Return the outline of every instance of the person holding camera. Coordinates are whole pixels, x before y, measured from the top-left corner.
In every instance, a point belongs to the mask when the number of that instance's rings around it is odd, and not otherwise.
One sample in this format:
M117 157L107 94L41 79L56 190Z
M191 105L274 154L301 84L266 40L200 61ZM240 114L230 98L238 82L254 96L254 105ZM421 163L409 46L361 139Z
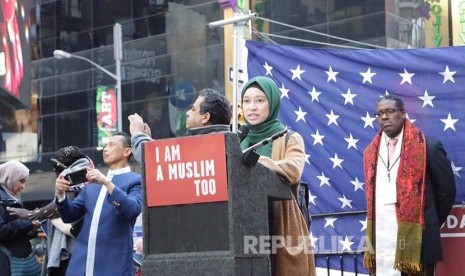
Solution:
M82 224L82 218L72 223L64 223L57 213L55 199L47 205L31 211L26 209L11 207L7 207L10 214L24 219L36 220L47 220L47 244L48 250L46 251L43 274L50 276L65 276L74 245L74 240L78 233ZM86 167L93 167L92 161L76 146L69 146L58 149L55 153L53 157L49 160L57 178L62 174L66 178L68 174L73 171L78 171L83 169L86 173ZM76 185L68 192L68 196L74 198L80 191L83 187L83 184Z
M131 171L129 163L132 154L131 149L130 137L126 133L119 132L110 137L103 151L103 159L109 170L106 176L98 169L88 168L86 172L87 183L82 191L75 199L71 200L65 193L73 188L72 183L63 176L59 176L56 181L56 202L58 211L64 222L71 222L83 216L83 224L76 241L66 275L70 276L77 275L134 275L133 258L133 230L136 219L142 210L141 185L141 176Z

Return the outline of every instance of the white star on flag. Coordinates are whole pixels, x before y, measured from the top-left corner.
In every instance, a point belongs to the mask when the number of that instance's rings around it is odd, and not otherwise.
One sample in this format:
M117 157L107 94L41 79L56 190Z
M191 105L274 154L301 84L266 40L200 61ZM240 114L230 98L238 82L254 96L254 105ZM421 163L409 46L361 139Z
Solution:
M319 98L318 98L321 93L321 92L316 91L316 89L314 85L311 92L310 90L309 93L311 95L312 99L311 101L313 101L311 102L315 101L319 102Z
M284 85L284 83L282 83L280 88L278 89L280 90L282 94L281 95L281 99L285 97L287 97L289 100L289 94L288 96L289 89L286 89Z
M438 73L444 77L443 84L447 82L448 81L452 81L450 82L455 83L455 81L453 77L456 72L457 71L450 71L448 65L446 65L445 71L441 72Z
M355 180L350 182L354 185L354 192L360 189L360 190L364 191L363 184L364 186L364 183L359 181L357 176L356 178L355 176Z
M330 71L325 71L328 76L327 80L328 84L332 79L334 82L338 82L337 81L336 77L339 72L333 71L332 67L330 65L329 70Z
M262 66L264 67L266 71L265 75L273 76L272 72L271 72L273 68L272 66L268 65L268 64L265 60L265 64Z
M333 165L333 169L337 167L341 168L342 169L343 169L341 165L341 164L344 160L345 159L340 159L337 154L336 152L333 158L328 158L332 161Z
M310 234L310 241L313 248L316 248L316 242L320 239L316 237L315 237L311 231Z
M361 232L365 230L366 230L367 226L367 221L366 219L364 220L359 220L359 221L362 225L362 227L360 231Z
M399 73L399 74L402 78L401 85L406 82L410 84L412 84L412 80L410 79L416 74L414 73L409 73L404 67L404 73Z
M451 165L452 169L454 174L455 175L460 178L461 178L460 174L459 173L462 169L462 167L459 167L455 166L454 162L452 160Z
M312 195L311 191L309 191L309 203L311 203L316 206L315 199L319 196L316 196Z
M363 83L368 82L372 84L372 77L373 77L377 74L371 72L371 69L370 66L366 72L362 72L359 74L363 76L363 79L362 84L365 84Z
M352 208L351 204L352 200L347 199L345 195L344 194L342 198L338 198L338 201L339 199L342 203L342 205L341 209L342 209L347 206L351 208Z
M413 123L417 120L416 119L410 118L409 114L407 112L406 114L406 118L412 123Z
M452 114L448 113L448 117L445 119L441 119L441 121L445 124L444 129L444 131L448 129L449 128L453 129L455 132L456 130L454 125L460 120L458 119L452 119L451 115Z
M366 111L366 116L364 117L360 117L364 122L364 128L368 127L366 126L372 126L370 127L374 129L373 123L376 119L376 118L369 116L371 115L367 112Z
M425 90L424 96L420 96L417 98L421 98L419 99L423 100L423 104L422 107L426 107L424 106L429 105L432 107L434 107L433 102L432 104L432 100L436 97L434 96L430 96L429 97L428 92L429 91Z
M357 95L358 94L351 94L351 90L349 87L347 91L345 94L342 94L340 95L344 97L345 100L344 103L345 106L347 103L353 104L351 105L354 105L353 100Z
M326 228L326 227L330 226L334 228L335 228L334 223L337 219L337 218L332 217L328 217L326 218L325 219L326 223L324 227Z
M342 247L341 251L350 251L348 252L352 251L351 246L352 244L353 246L354 242L349 241L348 236L345 236L344 240L342 241L338 241L341 243Z
M326 116L329 120L328 121L328 126L332 124L333 122L336 126L338 125L337 120L340 116L335 114L334 113L332 109L331 110L330 114L326 114Z
M356 145L359 140L360 139L354 139L352 135L352 133L350 133L350 137L348 138L344 138L348 144L347 149L350 149L352 147L355 149L357 149L357 145Z
M299 78L297 79L302 80L301 78L301 74L302 74L306 71L300 69L300 65L297 65L297 68L293 70L294 69L290 69L290 71L291 71L293 75L292 76L292 80L296 79L294 78Z
M304 123L305 121L306 123L305 116L307 113L308 112L304 112L301 107L302 106L299 106L299 110L298 111L294 111L297 116L296 121L294 122L298 122L300 120L304 121Z
M319 179L320 179L320 187L324 185L326 185L331 186L329 182L330 178L329 178L325 176L324 172L321 172L321 175L316 177Z
M323 147L323 139L325 136L319 134L319 130L317 129L315 134L311 134L311 135L314 139L313 145L316 145L318 143L322 145Z
M310 154L305 154L305 162L308 164L310 164L310 160L309 160L311 156Z

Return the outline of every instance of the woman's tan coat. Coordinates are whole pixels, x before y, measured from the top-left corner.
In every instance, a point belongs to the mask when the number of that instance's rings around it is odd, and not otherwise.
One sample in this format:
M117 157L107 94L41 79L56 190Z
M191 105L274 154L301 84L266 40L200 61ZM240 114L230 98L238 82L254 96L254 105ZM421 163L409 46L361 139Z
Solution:
M305 221L295 200L288 200L286 201L275 201L273 204L273 235L277 236L284 239L285 245L277 248L274 262L274 266L275 275L283 276L286 275L316 275L313 251L310 240L310 236ZM303 139L298 133L294 132L289 136L286 144L286 136L279 138L272 143L272 158L261 156L259 162L263 165L279 174L286 181L290 184L294 184L299 183L302 175L305 163L305 149Z

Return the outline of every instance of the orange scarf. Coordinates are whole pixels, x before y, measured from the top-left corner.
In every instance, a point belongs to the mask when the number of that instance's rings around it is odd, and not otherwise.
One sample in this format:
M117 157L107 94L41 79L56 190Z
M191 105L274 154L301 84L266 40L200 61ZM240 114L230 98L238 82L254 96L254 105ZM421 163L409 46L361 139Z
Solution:
M405 120L401 154L398 172L396 179L397 196L396 213L398 224L397 244L394 268L410 275L414 275L421 272L421 255L422 235L424 227L425 188L426 148L426 143L424 134L417 128L407 120ZM375 194L376 184L381 185L383 183L376 183L376 176L379 147L382 133L380 131L374 138L365 150L363 158L366 188L367 208L367 250L364 257L364 266L372 271L376 268L375 253L375 220L376 216L375 209Z

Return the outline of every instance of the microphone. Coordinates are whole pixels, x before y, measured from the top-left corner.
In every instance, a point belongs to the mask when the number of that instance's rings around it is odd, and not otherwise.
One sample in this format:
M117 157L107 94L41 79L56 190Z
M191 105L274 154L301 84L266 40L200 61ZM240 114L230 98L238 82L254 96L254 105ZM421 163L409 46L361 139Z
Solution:
M245 139L248 134L250 130L247 126L247 125L243 124L245 125L243 125L237 130L238 138L239 136L239 141L240 143Z
M243 162L244 162L249 165L255 165L259 159L260 155L255 152L255 148L256 149L265 145L273 141L282 136L288 132L288 128L286 127L285 129L277 133L276 133L270 137L266 138L250 147L244 150L243 153L242 158L243 156Z
M269 143L284 135L284 134L288 132L288 128L286 127L285 129L272 135L271 137L266 138L250 147L242 151L245 153L248 151L252 151Z

